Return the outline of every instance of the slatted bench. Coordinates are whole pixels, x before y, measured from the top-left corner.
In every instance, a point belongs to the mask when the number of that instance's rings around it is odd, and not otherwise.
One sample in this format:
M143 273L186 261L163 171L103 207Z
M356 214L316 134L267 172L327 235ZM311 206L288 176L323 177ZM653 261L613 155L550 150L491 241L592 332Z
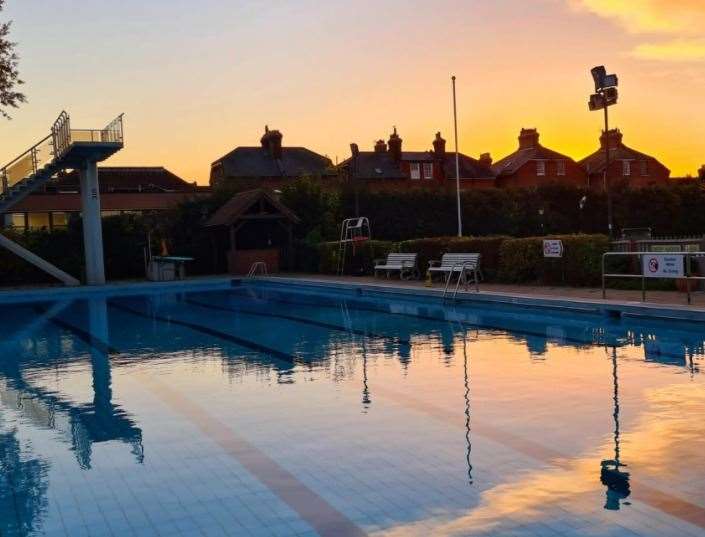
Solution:
M472 275L472 281L478 284L481 273L480 266L481 253L447 253L442 256L440 261L435 260L429 261L429 272L432 276L435 274L443 274L447 281L450 277L452 272L459 272L464 269L465 276Z
M401 279L419 278L419 272L417 262L418 253L389 253L386 259L376 259L374 269L375 278L380 272L384 272L388 278L392 272L399 272Z

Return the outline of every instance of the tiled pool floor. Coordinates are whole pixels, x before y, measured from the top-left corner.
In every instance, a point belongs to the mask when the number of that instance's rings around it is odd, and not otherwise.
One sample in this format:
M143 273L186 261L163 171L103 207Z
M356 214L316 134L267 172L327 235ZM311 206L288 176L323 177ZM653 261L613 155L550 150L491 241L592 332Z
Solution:
M432 303L360 297L313 296L305 293L264 291L255 286L225 291L96 299L65 304L3 306L0 351L0 532L1 536L60 535L408 536L705 535L705 387L700 373L703 335L697 327L528 312L449 309Z

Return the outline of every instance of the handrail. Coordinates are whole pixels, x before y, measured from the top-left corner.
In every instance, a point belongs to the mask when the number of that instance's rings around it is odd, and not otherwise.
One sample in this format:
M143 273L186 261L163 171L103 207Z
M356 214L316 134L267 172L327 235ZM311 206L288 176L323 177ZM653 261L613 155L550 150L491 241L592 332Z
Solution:
M640 278L641 282L642 302L646 301L646 276L644 272L644 268L643 257L649 255L663 255L684 256L685 268L685 275L679 278L686 280L687 298L687 303L691 305L692 299L690 285L690 281L698 281L705 280L705 276L692 276L691 269L690 257L705 257L705 252L699 251L693 252L687 251L665 252L650 252L640 251L638 252L605 252L602 256L602 298L606 300L606 278ZM611 256L638 256L640 268L640 274L605 273L606 259Z
M257 274L258 269L261 271L262 275L267 276L268 272L266 263L262 261L259 261L252 264L246 278L254 278Z
M465 262L457 263L452 266L447 279L443 294L443 298L445 299L450 281L457 268L455 267L460 267L458 278L453 296L455 298L459 289L460 281L465 278L466 269L471 269L474 274L474 280L476 292L479 292L479 285L477 275L477 261L466 260ZM467 281L465 281L467 287Z
M4 166L0 168L0 171L4 171L6 169L36 148L43 143L53 135L49 134L44 138L22 153Z

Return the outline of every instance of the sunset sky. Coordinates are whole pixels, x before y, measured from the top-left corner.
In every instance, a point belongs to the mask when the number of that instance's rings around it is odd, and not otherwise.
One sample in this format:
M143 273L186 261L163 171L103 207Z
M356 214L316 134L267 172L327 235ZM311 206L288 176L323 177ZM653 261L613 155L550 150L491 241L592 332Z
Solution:
M593 88L589 68L600 63L620 76L620 103L611 109L612 125L622 128L625 144L660 158L676 176L695 173L705 161L705 0L435 0L278 1L256 2L232 0L90 0L7 0L1 19L13 19L12 40L17 41L28 104L12 113L12 121L0 120L0 160L8 161L44 135L62 108L70 112L74 127L101 127L120 112L126 113L126 147L108 162L115 165L163 165L186 179L207 183L210 163L238 145L257 145L265 124L283 131L285 145L305 146L339 160L349 157L350 141L370 150L375 139L388 136L395 124L408 150L429 150L436 130L452 141L451 73L458 77L460 151L475 157L488 150L496 160L516 148L520 127L538 127L543 144L578 159L595 150L603 117L588 111L586 102Z

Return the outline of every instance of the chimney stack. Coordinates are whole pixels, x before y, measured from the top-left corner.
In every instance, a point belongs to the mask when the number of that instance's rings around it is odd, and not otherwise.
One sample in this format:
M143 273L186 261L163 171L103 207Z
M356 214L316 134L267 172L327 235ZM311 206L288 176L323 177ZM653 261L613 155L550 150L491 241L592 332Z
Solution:
M487 153L482 153L479 158L479 163L488 168L491 167L493 160L490 153L486 152Z
M381 140L377 140L374 147L374 151L377 153L386 153L387 151L387 146L383 139L379 139Z
M698 176L701 181L705 182L705 163L698 171Z
M265 132L260 141L263 148L269 152L271 156L277 160L282 158L282 140L283 136L279 130L271 130L271 132L266 124L265 126Z
M606 134L603 130L600 139L600 146L604 149L607 142L609 141L609 149L615 149L621 145L623 136L619 129L610 129Z
M359 154L359 149L357 144L355 143L351 143L350 145L351 153L353 158L357 158Z
M525 149L538 147L539 143L539 134L535 128L529 129L522 128L519 137L519 149Z
M437 132L434 139L433 143L434 153L435 159L440 161L445 159L446 145L446 140L442 138L441 133Z
M402 158L402 139L398 136L397 131L395 126L393 132L390 136L388 143L388 149L392 156L395 162L400 162Z

